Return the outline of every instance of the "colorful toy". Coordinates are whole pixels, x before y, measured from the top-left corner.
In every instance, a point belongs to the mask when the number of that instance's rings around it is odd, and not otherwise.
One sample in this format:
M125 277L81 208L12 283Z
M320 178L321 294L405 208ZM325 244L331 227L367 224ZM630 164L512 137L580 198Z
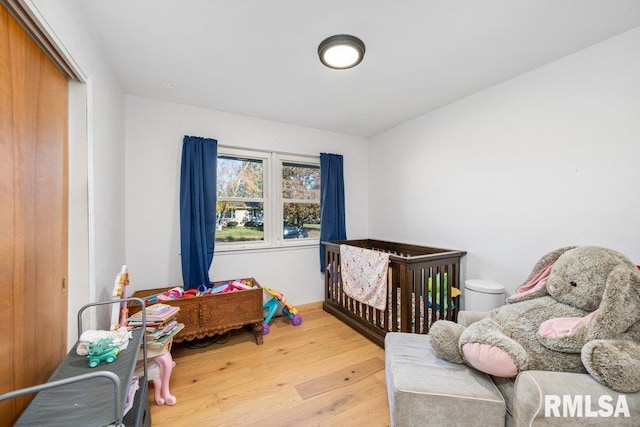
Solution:
M167 291L158 294L147 296L143 298L145 305L150 305L157 302L196 297L204 295L230 292L249 289L253 289L253 285L249 279L237 279L232 281L218 283L215 287L210 288L205 285L201 285L194 289L185 290L181 287L175 287Z
M436 309L439 310L440 308L440 272L435 276L436 280L436 288L435 295ZM445 309L449 308L448 307L448 282L447 273L444 273L444 279L443 284ZM428 308L432 308L433 294L432 286L433 282L431 276L428 279ZM461 295L461 291L457 288L451 286L451 299ZM452 304L452 310L455 309L455 304Z
M263 312L268 310L268 312L263 323L262 335L268 334L270 330L269 324L271 320L276 313L279 305L283 305L282 312L283 314L291 318L293 326L299 326L302 322L302 318L296 308L287 302L283 294L276 290L263 286L263 289L273 297L263 305Z
M123 265L120 273L116 277L112 294L113 299L119 299L123 301L119 304L113 304L112 306L111 321L112 329L116 330L122 327L126 327L126 320L128 317L128 311L127 302L123 300L127 299L127 288L129 284L129 275L127 266Z
M112 346L112 338L103 338L95 342L86 343L86 347L88 352L88 366L91 368L96 368L103 360L107 363L111 363L115 361L120 351L119 346Z

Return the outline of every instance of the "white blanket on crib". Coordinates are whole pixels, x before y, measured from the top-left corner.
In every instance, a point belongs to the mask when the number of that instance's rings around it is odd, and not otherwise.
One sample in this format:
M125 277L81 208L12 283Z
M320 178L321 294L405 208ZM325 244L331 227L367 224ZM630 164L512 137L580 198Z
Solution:
M387 274L390 254L348 245L340 245L341 269L341 273L343 285L343 289L346 295L358 301L380 310L385 310L387 303Z

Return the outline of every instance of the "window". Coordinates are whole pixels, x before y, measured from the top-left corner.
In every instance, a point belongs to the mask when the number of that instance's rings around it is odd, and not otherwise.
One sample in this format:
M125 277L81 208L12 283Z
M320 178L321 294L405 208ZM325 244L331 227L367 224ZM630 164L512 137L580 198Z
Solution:
M265 171L265 159L235 156L219 155L217 159L217 196L216 219L216 242L264 241L264 193Z
M217 170L216 250L220 251L315 244L319 241L320 229L320 173L319 158L219 147L218 151Z
M317 165L283 162L282 167L281 185L282 191L282 207L284 227L283 234L283 239L302 238L319 238L320 232L320 167Z

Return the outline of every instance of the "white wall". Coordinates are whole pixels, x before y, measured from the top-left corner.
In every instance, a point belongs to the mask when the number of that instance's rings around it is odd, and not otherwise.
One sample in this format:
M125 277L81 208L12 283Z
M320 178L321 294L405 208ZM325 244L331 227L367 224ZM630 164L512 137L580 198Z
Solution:
M114 279L125 259L124 210L124 98L123 92L102 51L87 27L85 17L80 14L78 4L69 0L32 0L27 3L53 32L88 79L84 88L73 83L70 89L69 128L69 203L69 312L68 345L75 343L77 336L76 309L90 301L101 301L110 299ZM99 317L100 324L92 327L109 327L104 310Z
M348 238L372 237L467 250L466 271L468 276L492 278L505 284L510 292L523 280L539 255L565 244L595 244L616 248L640 263L640 220L637 194L640 123L640 29L636 29L561 60L474 95L367 140L361 138L136 97L126 97L73 0L31 0L31 4L48 23L87 76L86 118L70 118L70 135L86 134L87 145L70 155L70 233L74 240L70 245L70 317L69 342L75 341L75 308L88 301L108 299L115 274L123 263L130 265L134 289L181 284L179 249L177 187L182 136L188 134L216 138L223 144L314 154L331 151L345 155ZM295 305L322 299L322 277L318 271L316 248L217 255L210 275L215 281L240 276L254 276L260 281L283 291ZM86 221L76 217L89 210ZM70 106L71 115L83 108ZM70 143L82 144L81 136ZM81 195L86 184L87 198Z
M69 175L68 179L69 190L68 277L68 321L67 346L71 348L77 339L77 319L76 314L82 306L89 302L90 295L89 288L89 253L88 248L89 234L88 201L88 146L87 123L87 85L79 82L69 82L68 117L69 121L68 150Z
M640 265L640 200L638 196L640 176L640 27L565 58L473 95L371 138L369 169L369 234L373 237L466 250L466 277L492 278L503 283L510 294L524 280L536 261L548 251L567 245L599 245L619 250Z
M182 283L179 234L179 176L183 135L192 135L217 139L219 144L233 146L316 155L323 151L344 155L347 228L349 238L365 238L368 228L367 140L362 138L205 109L127 95L125 99L126 111L126 233L127 263L130 270L132 290L180 285ZM323 300L323 277L319 271L318 246L301 248L269 250L240 253L215 253L209 277L214 281L252 276L262 284L280 290L294 305Z

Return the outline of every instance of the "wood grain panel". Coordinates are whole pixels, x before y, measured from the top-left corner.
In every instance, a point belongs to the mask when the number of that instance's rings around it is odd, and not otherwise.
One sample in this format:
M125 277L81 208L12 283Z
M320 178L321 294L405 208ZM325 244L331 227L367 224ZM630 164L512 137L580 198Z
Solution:
M61 286L67 270L68 205L67 124L67 80L63 75L6 10L0 6L0 201L0 285L4 296L0 300L0 320L3 344L0 348L0 392L21 388L46 381L66 353L67 297ZM20 398L0 404L0 420L14 420L31 398Z
M300 384L296 385L296 389L304 401L313 397L344 387L362 380L384 369L384 361L379 358L371 358L353 365L348 365L326 375L320 376Z

